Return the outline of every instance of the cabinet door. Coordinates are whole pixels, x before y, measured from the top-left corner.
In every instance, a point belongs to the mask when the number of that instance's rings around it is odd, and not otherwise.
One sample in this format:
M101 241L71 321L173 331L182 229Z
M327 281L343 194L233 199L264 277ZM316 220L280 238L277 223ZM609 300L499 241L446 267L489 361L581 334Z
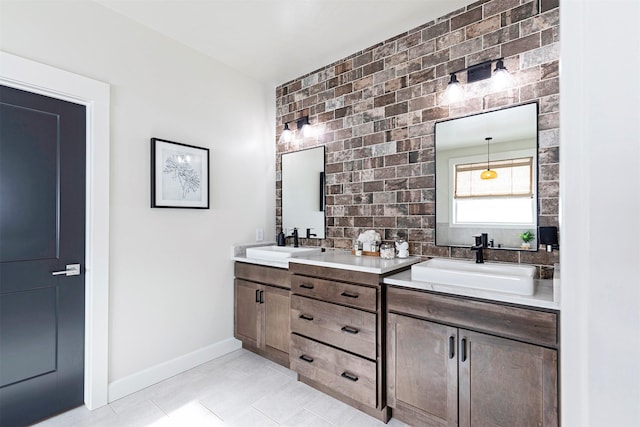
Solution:
M289 354L290 334L290 296L288 290L265 286L263 298L264 304L264 347L278 350L285 353Z
M557 395L557 351L542 347L464 330L459 330L460 350L459 381L460 426L558 426Z
M235 337L255 347L258 347L259 335L260 293L261 286L257 284L239 279L235 279L235 308L234 312L235 320Z
M457 337L457 329L432 322L390 313L388 317L387 357L387 404L395 408L408 408L420 415L420 424L433 426L442 425L457 426L458 398L458 375L456 351Z

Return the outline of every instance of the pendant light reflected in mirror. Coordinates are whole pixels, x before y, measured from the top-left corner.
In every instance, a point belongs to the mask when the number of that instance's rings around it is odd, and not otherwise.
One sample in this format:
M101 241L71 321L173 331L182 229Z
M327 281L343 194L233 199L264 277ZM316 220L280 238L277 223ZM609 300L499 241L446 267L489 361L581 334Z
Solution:
M492 137L486 137L485 139L487 142L487 170L483 171L480 176L482 180L486 180L493 179L497 178L497 173L495 170L491 170L490 168L489 155L489 146L490 142L492 139Z

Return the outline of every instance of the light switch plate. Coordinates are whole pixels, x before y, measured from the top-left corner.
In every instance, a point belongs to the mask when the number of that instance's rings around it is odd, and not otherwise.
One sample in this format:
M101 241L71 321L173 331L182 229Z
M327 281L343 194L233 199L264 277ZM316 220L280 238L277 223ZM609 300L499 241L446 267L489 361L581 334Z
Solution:
M264 233L262 228L257 228L256 231L256 241L259 242L263 241L264 239Z

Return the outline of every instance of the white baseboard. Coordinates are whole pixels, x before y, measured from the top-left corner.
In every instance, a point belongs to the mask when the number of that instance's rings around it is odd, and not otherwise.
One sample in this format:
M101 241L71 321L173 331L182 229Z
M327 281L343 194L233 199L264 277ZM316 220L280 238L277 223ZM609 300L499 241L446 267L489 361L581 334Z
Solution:
M108 401L111 402L141 390L152 385L202 364L241 348L241 342L234 338L230 338L219 342L157 365L115 381L109 384L108 389Z

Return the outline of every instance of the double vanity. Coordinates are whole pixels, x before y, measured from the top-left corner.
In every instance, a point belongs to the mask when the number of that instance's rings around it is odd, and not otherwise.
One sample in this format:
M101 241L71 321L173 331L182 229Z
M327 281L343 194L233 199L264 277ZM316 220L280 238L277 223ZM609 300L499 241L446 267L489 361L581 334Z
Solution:
M426 260L418 257L385 260L378 257L358 256L340 250L247 245L234 247L235 273L235 337L243 342L243 347L297 371L299 380L385 422L392 416L410 425L558 425L558 407L559 302L554 299L553 280L536 280L529 266L486 263L478 266L471 262L446 259Z

